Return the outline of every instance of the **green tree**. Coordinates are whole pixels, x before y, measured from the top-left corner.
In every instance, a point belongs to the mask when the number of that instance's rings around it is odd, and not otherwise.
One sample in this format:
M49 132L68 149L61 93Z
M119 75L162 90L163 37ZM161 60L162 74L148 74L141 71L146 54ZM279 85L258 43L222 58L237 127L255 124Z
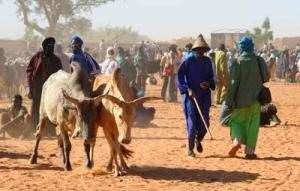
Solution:
M90 20L82 15L82 13L89 12L94 8L100 6L109 2L113 2L116 0L15 0L15 4L17 5L18 9L18 13L23 22L25 26L31 30L33 30L43 36L53 36L61 39L65 35L70 34L74 32L78 32L82 34L86 33L92 26Z
M28 42L32 41L36 41L40 38L39 37L35 32L34 30L27 27L25 28L25 32L22 38L24 40Z
M264 31L266 31L270 30L271 26L270 25L270 21L269 17L266 17L262 25L262 28L266 30Z
M246 32L246 35L251 36L254 40L257 45L260 46L273 40L273 31L271 31L271 26L269 17L266 17L266 18L262 24L262 27L257 27L253 29L253 32L249 31Z

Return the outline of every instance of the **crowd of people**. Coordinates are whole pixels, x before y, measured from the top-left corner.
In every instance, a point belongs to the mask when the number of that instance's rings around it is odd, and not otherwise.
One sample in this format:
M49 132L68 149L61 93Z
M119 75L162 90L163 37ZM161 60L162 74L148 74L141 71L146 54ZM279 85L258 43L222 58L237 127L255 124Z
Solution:
M62 45L58 43L51 37L46 38L42 43L42 48L29 59L24 57L22 64L26 80L26 95L31 101L31 113L24 112L21 95L15 95L12 107L18 109L8 117L11 121L5 121L5 129L17 119L22 121L22 125L30 121L35 128L39 121L39 111L41 94L43 85L50 76L60 70L71 72L70 63L75 61L88 73L91 83L97 74L110 75L119 67L123 76L133 90L137 98L145 96L146 92L146 84L156 84L157 82L153 74L158 73L162 80L161 96L165 102L177 102L178 93L181 94L188 135L188 156L195 156L194 146L200 154L203 150L202 142L208 130L209 124L209 115L211 106L216 105L222 106L222 111L220 117L221 124L231 128L231 137L233 141L233 145L228 155L233 157L240 148L242 144L246 145L245 154L247 159L256 159L255 149L260 125L276 125L281 122L277 115L277 107L271 103L260 103L258 97L265 82L272 80L285 79L291 83L296 82L299 70L300 56L300 47L298 46L293 50L278 51L270 44L266 45L260 50L255 50L255 46L251 38L247 37L242 38L238 45L237 49L229 50L222 43L217 50L211 50L202 35L199 35L195 43L188 43L183 51L173 43L164 54L157 44L148 42L135 45L131 48L126 49L119 45L117 41L112 45L106 48L103 40L99 43L98 54L90 53L89 49L84 47L84 41L78 36L74 36L70 41L70 50L67 54ZM152 108L141 106L137 110L150 116L149 120L152 120L155 112ZM0 48L0 63L2 68L8 64L4 54L4 49ZM5 111L9 113L10 109Z
M210 109L212 105L221 105L220 121L222 125L230 127L233 146L229 152L229 156L234 157L242 144L246 145L245 149L246 159L256 159L255 149L260 126L269 125L274 126L282 123L277 114L277 107L271 101L260 103L258 99L264 83L269 81L269 77L273 80L281 79L284 75L288 82L296 82L295 77L298 70L295 66L299 59L291 60L283 72L280 70L283 76L278 75L277 66L285 65L287 62L280 62L278 57L269 54L266 56L262 55L261 51L255 51L255 46L251 38L247 37L242 38L236 50L227 50L224 44L220 44L219 48L215 50L211 50L201 34L196 42L187 44L183 52L178 49L176 45L171 45L169 49L161 59L161 63L163 84L162 88L161 95L167 102L176 102L177 94L176 83L182 98L182 103L186 122L188 138L188 155L194 157L194 146L200 154L204 150L201 143L208 130ZM275 51L274 47L270 48L269 46L262 48L271 52Z
M45 38L42 44L42 48L35 52L33 56L20 64L16 62L10 65L5 56L3 47L0 50L0 57L1 75L8 77L0 80L4 83L2 87L11 86L14 82L14 78L19 78L20 76L15 73L12 75L7 71L16 71L14 67L22 65L24 67L19 71L24 75L25 87L25 94L31 101L31 111L26 119L30 119L32 132L39 122L39 112L42 90L43 85L50 76L60 70L71 72L70 63L75 62L79 63L80 67L88 74L91 82L91 89L94 77L99 74L110 75L118 68L120 68L123 76L135 93L136 98L145 96L146 80L149 75L149 70L153 72L153 67L149 67L151 63L155 63L155 54L154 52L157 47L152 44L142 42L139 46L135 46L131 49L126 50L120 46L115 42L113 46L107 48L105 58L102 63L95 60L101 60L89 53L87 48L84 48L84 41L78 36L74 36L70 41L70 49L69 53L64 51L62 44L56 43L56 40L52 37ZM24 124L20 122L17 128L14 122L21 119L25 120L24 113L20 110L25 106L14 107L14 101L11 108L20 108L16 113L20 112L23 117L22 119L19 115L8 115L11 117L1 117L1 128L3 132L9 129L17 129ZM137 108L140 114L143 114L143 120L150 121L152 120L155 112L154 108L147 108L142 105ZM9 114L10 109L3 109L2 112ZM19 94L13 96L19 98ZM15 90L15 92L20 92L20 90ZM157 68L157 72L159 69L159 64Z

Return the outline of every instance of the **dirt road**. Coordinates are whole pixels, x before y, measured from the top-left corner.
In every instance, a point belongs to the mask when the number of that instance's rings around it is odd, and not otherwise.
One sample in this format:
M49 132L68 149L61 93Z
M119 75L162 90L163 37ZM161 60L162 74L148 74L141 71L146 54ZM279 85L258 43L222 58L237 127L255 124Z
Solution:
M83 159L83 149L81 140L72 140L71 160L73 167L73 172L65 172L59 167L60 163L56 140L42 140L39 154L38 165L29 165L29 155L33 146L33 140L0 139L0 190L173 190L183 191L198 190L285 190L299 190L300 186L300 85L287 85L271 84L275 104L278 106L280 119L289 121L286 128L275 127L271 128L261 128L259 136L257 151L260 160L250 161L244 160L242 151L238 153L238 158L228 158L227 153L230 147L229 129L220 126L218 122L219 107L212 109L211 118L211 128L216 140L210 141L208 135L204 143L204 154L198 154L195 159L188 158L186 154L186 136L185 123L180 104L170 104L159 101L151 102L146 105L153 106L157 109L156 117L152 124L147 127L132 129L133 140L129 147L134 151L134 158L127 160L131 170L128 175L117 178L105 172L105 167L108 157L108 146L101 131L97 140L97 146L95 152L95 169L88 171L82 167ZM159 95L159 86L150 86L149 95ZM6 104L2 102L1 107Z

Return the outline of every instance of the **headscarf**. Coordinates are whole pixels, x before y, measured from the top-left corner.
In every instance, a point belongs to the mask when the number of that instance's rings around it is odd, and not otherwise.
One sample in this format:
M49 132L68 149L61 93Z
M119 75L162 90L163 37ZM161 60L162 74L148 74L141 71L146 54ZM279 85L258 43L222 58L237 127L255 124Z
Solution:
M48 57L48 56L52 56L54 52L55 40L53 37L47 37L42 43L42 47L45 55Z
M253 41L251 37L246 37L248 36L244 37L240 40L240 41L238 45L239 48L241 53L245 52L248 53L253 53L254 51L254 45Z
M42 47L45 48L50 45L53 46L55 45L55 39L52 37L48 37L44 39L42 43Z
M115 52L113 47L109 47L107 50L107 54L106 57L109 58L114 58L115 56Z
M83 45L83 41L79 36L75 35L71 38L71 43L72 45L79 44L77 45L81 46Z

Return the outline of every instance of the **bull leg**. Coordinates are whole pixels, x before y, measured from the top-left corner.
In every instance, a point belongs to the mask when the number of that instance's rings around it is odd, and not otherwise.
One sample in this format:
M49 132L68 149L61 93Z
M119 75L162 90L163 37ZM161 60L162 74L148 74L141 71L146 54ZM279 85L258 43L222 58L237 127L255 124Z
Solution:
M117 152L119 156L122 169L122 170L127 171L129 168L124 159L123 154L121 150L121 146L119 142L116 143L117 147Z
M115 154L115 152L113 148L112 147L111 145L110 147L110 157L106 168L108 172L111 172L113 169L113 157Z
M92 145L91 143L90 154L91 165L93 168L94 164L94 151L95 143L93 143Z
M120 157L120 151L122 150L118 149L118 145L115 143L118 143L118 139L116 138L114 139L112 139L112 144L111 142L114 151L113 154L113 160L115 164L115 170L114 175L117 176L122 176L123 174L123 172L122 172L120 167L118 163L117 156L119 155Z
M113 159L115 163L115 170L114 174L117 178L117 176L122 176L123 174L120 167L118 163L117 156L116 152L113 157Z
M71 171L72 169L70 161L70 155L71 147L71 143L69 139L68 133L62 128L61 127L61 131L63 140L64 151L65 157L65 163L64 167L66 171Z
M107 166L107 168L106 168L108 172L111 172L113 167L113 157L115 153L113 145L113 141L111 136L107 130L106 131L106 127L104 127L103 130L105 137L110 147L110 156Z
M30 163L33 164L37 164L38 151L39 143L42 137L42 132L45 127L46 123L46 119L44 118L42 118L39 123L37 132L36 137L36 141L34 149L30 159Z
M85 155L85 164L87 168L91 168L93 167L90 156L91 150L91 145L88 143L84 143Z
M61 135L61 133L58 137L58 144L61 157L61 166L64 167L66 161L66 157L64 151L63 139Z

